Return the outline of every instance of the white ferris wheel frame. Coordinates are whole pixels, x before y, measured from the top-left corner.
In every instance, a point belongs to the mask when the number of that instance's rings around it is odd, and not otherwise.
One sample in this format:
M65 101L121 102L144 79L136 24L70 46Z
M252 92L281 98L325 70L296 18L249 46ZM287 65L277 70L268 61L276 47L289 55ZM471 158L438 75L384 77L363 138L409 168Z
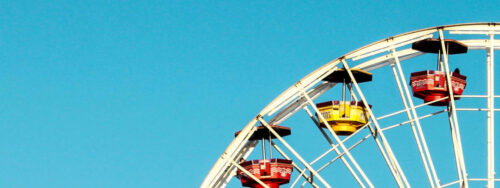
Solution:
M495 179L494 161L494 112L500 110L494 108L494 99L500 97L494 95L494 51L500 49L500 40L495 40L494 36L500 34L500 23L468 23L435 27L418 30L398 35L381 40L355 50L325 64L308 75L286 90L269 104L251 120L230 144L214 165L201 185L202 188L224 187L234 176L237 168L241 170L265 187L268 187L238 164L239 159L248 157L255 147L258 141L249 140L250 136L257 130L256 125L261 124L265 126L298 161L294 161L293 165L300 175L292 184L292 188L301 176L314 187L331 187L328 183L318 172L338 159L342 161L361 187L375 187L350 153L351 149L370 137L374 139L394 179L399 187L411 187L408 182L384 134L386 130L406 124L410 124L430 186L435 187L445 187L457 184L461 187L468 187L468 181L487 181L487 187L492 188L499 179ZM417 116L416 109L437 101L432 101L419 105L415 105L403 73L400 62L425 54L411 48L411 43L421 40L431 38L436 34L441 41L441 46L444 50L444 30L450 34L471 35L488 35L488 39L476 39L458 40L468 46L469 50L485 50L487 55L486 59L487 75L487 95L461 95L460 98L487 98L487 108L456 108L451 85L447 83L450 103L446 109L421 116ZM379 117L374 116L373 112L368 107L371 121L360 129L369 128L370 133L348 148L344 143L359 131L343 139L337 136L330 126L326 126L328 132L319 127L319 123L313 114L314 111L322 122L327 122L321 114L313 101L335 85L321 80L336 70L338 65L343 65L352 79L354 88L348 88L356 91L355 100L359 99L369 105L348 66L356 61L356 68L368 71L387 66L391 66L405 109ZM487 111L487 178L469 178L467 172L464 160L459 125L457 118L456 111ZM448 113L458 180L444 184L440 183L420 125L420 120L444 112ZM281 123L300 110L305 110L324 136L331 148L313 161L308 162L303 159L300 154L273 130L269 125ZM406 113L408 121L403 122L382 128L377 121L401 113ZM335 151L337 155L331 162L320 168L315 169L310 166L331 151ZM443 49L443 66L446 73L447 82L451 83L447 54ZM286 159L291 159L279 146L272 142L272 146ZM306 169L301 169L295 162L301 163ZM319 181L312 181L309 176L313 176ZM271 117L268 121L264 120L264 116ZM363 61L367 56L372 59Z

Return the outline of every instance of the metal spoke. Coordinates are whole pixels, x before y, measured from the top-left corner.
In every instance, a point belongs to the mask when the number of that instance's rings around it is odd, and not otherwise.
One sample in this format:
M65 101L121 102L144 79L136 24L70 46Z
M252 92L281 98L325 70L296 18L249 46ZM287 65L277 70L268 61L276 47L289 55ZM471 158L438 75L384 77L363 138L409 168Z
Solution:
M319 181L323 183L323 185L324 185L329 188L331 187L314 169L296 152L279 134L260 116L259 116L255 119L258 119L262 125L264 125L280 142L297 158L303 165L307 167L309 171L310 171L317 177Z
M302 176L308 182L313 186L316 187L320 187L312 181L312 177L310 177L305 174L305 170L300 169L300 167L294 162L292 162L292 164L296 170L300 172L300 175L298 177ZM271 144L285 159L290 160L292 159L287 155L286 154L281 148L272 141L271 140Z
M251 173L244 168L242 167L237 163L232 160L230 160L231 163L244 173L249 176L254 180L260 184L262 186L266 188L271 188L259 179L256 177Z
M327 167L332 164L337 160L346 154L346 152L345 152L341 153L341 154L337 156L333 159L325 164L317 170L319 172L326 168ZM366 136L354 144L350 147L349 146L348 151L350 151L360 144L364 141L368 139L372 135L368 135ZM304 186L306 182L305 182L300 186L302 187Z
M332 148L338 148L339 146L339 144L337 144L330 148L322 154L312 161L311 161L310 165L312 165L314 164L324 157L329 153L335 149ZM361 132L360 131L360 130L365 129L368 125L368 124L359 128L359 130L348 136L341 141L343 143L344 143L352 137ZM366 140L366 138L370 137L372 135L370 134L369 134L356 143L348 149L350 151L353 147L358 145L362 142ZM344 152L339 155L338 155L334 158L337 159L342 156L345 155L345 152ZM335 161L334 159L332 162ZM303 107L306 108L308 107ZM320 168L321 169L324 167ZM318 172L320 171L319 169ZM295 184L295 181L294 182Z
M306 107L304 109L317 127L328 142L334 151L335 151L340 157L341 153L338 149L338 148L328 136L324 130L322 129L320 124L313 115L310 110ZM350 172L356 180L360 185L361 187L365 187L365 186L351 166L348 162L344 157L341 157L342 162L344 163ZM362 171L362 169L357 169L360 171Z
M459 179L461 182L461 187L467 188L468 186L467 176L465 164L463 156L463 151L461 142L458 122L455 107L455 103L454 96L452 88L451 75L449 69L448 60L448 56L447 51L445 47L444 38L442 29L439 29L439 35L441 44L441 48L443 55L443 60L446 78L447 86L449 97L450 105L449 103L450 119L450 128L451 126L453 136L452 137L454 142L453 142L455 149L455 153L460 170L459 171Z
M495 150L494 145L494 34L490 34L490 46L487 52L487 97L488 95L487 102L488 107L487 116L487 177L488 181L487 185L489 188L493 188L494 186L495 173L494 168L494 154Z
M373 187L372 183L361 169L357 162L356 161L352 156L343 143L336 133L333 130L329 124L316 106L315 104L305 91L302 90L302 93L310 105L314 110L317 114L321 121L325 122L325 124L327 128L337 142L341 148L346 154L349 159L353 164L363 178L365 180L369 187Z
M401 188L404 185L400 185L401 181L398 182L397 171L398 173L397 169L402 172L401 168L400 168L398 163L394 164L390 158L385 148L389 145L383 146L383 142L380 141L383 139L379 139L378 134L383 132L383 129L377 128L378 127L373 128L371 123L369 121L367 125L364 125L370 129L371 135L375 141L377 146L388 166L396 181ZM360 101L359 100L352 90L352 87L348 86L353 96L356 101ZM368 109L371 114L372 118L372 119L376 120L381 119L374 116L373 113L369 107ZM406 178L404 179L407 185L408 185ZM396 167L392 166L394 165L398 165ZM345 63L344 59L342 63ZM351 79L355 81L353 77ZM368 103L363 102L367 105ZM390 150L390 145L389 148ZM404 178L404 173L403 176Z
M435 115L445 112L449 111L446 109L444 109L436 112L435 112L422 116L416 118L412 120L405 121L394 125L388 126L384 128L382 128L382 131L384 131L397 127L410 123L416 120L419 120L434 116Z
M342 61L344 67L348 73L352 82L354 85L360 97L364 104L367 108L367 110L372 118L372 121L375 127L375 130L380 137L380 138L385 149L389 160L388 163L389 168L393 167L392 170L394 176L396 181L400 187L401 186L410 187L403 172L402 172L401 168L386 139L385 136L381 130L377 120L376 119L371 109L368 105L369 104L363 94L348 65L345 60L345 59L340 60Z
M400 64L399 59L395 54L396 52L395 48L392 48L392 53L394 57L395 62L392 66L392 68L402 100L405 107L407 114L417 146L429 180L431 187L440 187L436 172L427 145L420 123L418 116L416 112L414 104L408 88L408 84L404 78L404 74ZM414 123L412 122L415 118Z

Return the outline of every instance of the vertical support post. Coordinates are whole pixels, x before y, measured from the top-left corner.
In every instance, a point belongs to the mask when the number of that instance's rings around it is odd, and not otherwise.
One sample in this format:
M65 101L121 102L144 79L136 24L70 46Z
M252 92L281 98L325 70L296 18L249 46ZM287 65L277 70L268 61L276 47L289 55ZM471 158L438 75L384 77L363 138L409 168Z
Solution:
M450 122L452 131L451 131L455 138L454 140L455 150L455 154L459 164L461 173L459 173L459 179L461 174L462 177L461 183L461 187L468 188L468 183L466 169L464 160L459 128L456 112L455 102L452 88L451 75L449 70L448 59L448 54L445 45L443 31L442 29L439 29L439 35L441 43L441 47L443 55L443 61L445 72L445 74L450 103L449 106L451 113L451 121Z
M344 78L342 88L342 101L345 101L346 87L346 83Z
M266 153L265 148L266 150L265 145L265 138L262 138L261 141L262 146L262 150L263 160L266 160Z
M490 46L487 52L487 109L488 107L487 116L487 188L493 188L494 186L495 175L494 166L494 131L494 92L494 35L490 33Z
M268 141L269 141L269 145L270 159L274 158L273 157L272 146L271 144L272 140L271 134L269 134Z
M396 183L397 181L401 187L402 186L404 182L404 186L409 187L411 187L410 186L392 150L385 136L381 130L381 129L371 109L368 104L369 104L366 99L360 88L351 71L345 59L342 59L342 64L343 63L344 67L348 73L355 88L364 104L367 108L367 110L372 118L371 118L376 130L375 130L380 136L380 138L390 160L390 164L391 162L393 167L394 165L393 171L394 169L393 174L395 174Z
M392 47L392 54L394 58L395 62L392 66L394 76L396 80L406 111L408 118L410 122L413 134L418 147L425 170L431 187L440 187L439 179L437 178L437 174L435 170L433 162L428 149L427 145L420 123L420 121L416 112L414 104L410 94L407 82L404 78L404 74L398 57L396 51L394 47ZM402 92L404 88L404 93Z

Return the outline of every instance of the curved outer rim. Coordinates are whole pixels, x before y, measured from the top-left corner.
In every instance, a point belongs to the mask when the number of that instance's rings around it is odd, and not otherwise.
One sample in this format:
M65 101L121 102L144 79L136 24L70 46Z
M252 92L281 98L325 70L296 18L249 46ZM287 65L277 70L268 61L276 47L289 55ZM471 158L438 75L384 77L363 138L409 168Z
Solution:
M236 168L229 160L233 160L248 156L252 152L253 148L256 144L256 141L249 141L248 138L256 129L254 125L258 123L258 119L266 115L270 116L275 112L287 104L296 99L300 91L306 91L321 81L321 78L336 70L337 64L343 60L356 58L357 54L377 45L388 45L411 35L428 34L436 33L439 29L446 30L461 30L472 31L491 32L498 35L500 31L500 22L478 22L476 23L468 23L439 26L420 29L393 36L374 42L352 51L333 60L313 71L283 92L258 113L256 117L251 120L244 128L241 132L230 144L222 155L218 159L204 180L200 187L224 187L231 177ZM363 69L365 62L353 67Z

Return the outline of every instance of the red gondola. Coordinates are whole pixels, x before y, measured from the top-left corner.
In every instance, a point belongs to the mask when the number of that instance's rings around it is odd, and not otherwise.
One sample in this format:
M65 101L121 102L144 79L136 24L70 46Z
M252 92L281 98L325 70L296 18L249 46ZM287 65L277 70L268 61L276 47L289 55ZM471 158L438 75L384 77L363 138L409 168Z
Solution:
M449 102L449 98L441 100L438 99L446 98L449 94L446 80L444 72L440 71L427 70L423 71L411 73L411 84L413 91L413 95L424 100L424 102L428 102L436 100L440 101L438 101L430 105L441 106L446 106ZM465 89L466 83L466 76L461 75L458 73L452 73L451 81L452 85L453 95L461 95ZM456 97L453 99L457 100L460 98Z
M412 44L412 48L419 51L429 53L434 53L438 54L437 70L428 70L411 73L410 84L413 90L413 96L423 99L426 102L437 101L429 105L437 106L447 106L450 100L448 98L449 94L446 78L446 74L443 70L443 65L441 56L443 55L441 45L441 39L424 39L426 40L419 41ZM451 86L453 95L461 95L466 87L466 76L460 74L458 67L453 73L450 73ZM467 46L457 41L450 39L444 39L445 48L447 52L446 54L458 54L467 52ZM456 97L453 99L457 100L460 98Z
M276 137L264 126L259 126L252 136L248 140L262 140L263 159L259 160L253 160L247 161L241 160L239 165L249 172L256 178L271 188L279 188L280 185L288 183L290 179L293 168L291 160L272 158L272 151L269 147L271 159L266 159L265 148L265 140L268 139L270 143L272 139ZM242 182L242 186L246 187L257 188L263 188L263 186L250 176L241 170L237 169L237 176L240 180ZM278 133L281 137L283 137L291 134L290 128L276 125L272 125L272 129ZM238 132L234 134L236 136L241 132Z
M279 188L280 185L288 183L290 179L293 168L291 160L279 159L272 159L268 160L258 160L246 161L239 164L257 178L263 182L271 188ZM243 186L247 187L258 188L263 188L263 186L261 185L242 171L238 169L237 173L241 181Z

